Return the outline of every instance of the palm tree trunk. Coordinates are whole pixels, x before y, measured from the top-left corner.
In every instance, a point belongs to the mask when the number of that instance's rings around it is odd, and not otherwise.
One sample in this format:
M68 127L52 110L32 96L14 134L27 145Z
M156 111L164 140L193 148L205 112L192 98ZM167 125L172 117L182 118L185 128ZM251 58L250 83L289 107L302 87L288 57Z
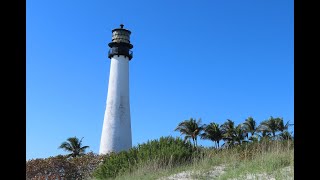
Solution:
M273 140L275 140L275 131L272 132L273 136Z
M193 143L194 147L196 147L195 144L195 138L191 138L193 139Z
M195 143L197 148L197 139L195 137Z

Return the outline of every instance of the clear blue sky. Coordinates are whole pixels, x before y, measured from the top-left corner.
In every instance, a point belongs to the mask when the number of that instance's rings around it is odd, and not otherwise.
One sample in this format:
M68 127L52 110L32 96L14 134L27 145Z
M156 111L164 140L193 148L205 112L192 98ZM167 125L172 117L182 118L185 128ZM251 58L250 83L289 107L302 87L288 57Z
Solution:
M230 118L237 124L241 123L250 115L260 123L271 116L280 117L294 124L294 67L293 0L248 0L244 1L234 0L223 1L219 0L185 0L177 1L167 0L155 1L135 0L110 1L100 0L89 1L43 0L28 0L26 17L27 27L26 32L27 44L26 105L27 109L26 120L26 159L47 157L67 153L57 147L70 136L84 137L83 144L90 146L89 150L98 153L107 94L110 62L107 56L108 48L107 44L111 41L111 30L118 27L121 22L132 32L131 41L134 46L134 56L130 63L130 96L133 145L168 135L181 136L178 132L173 131L179 122L191 118L201 118L203 123L215 122L221 124ZM209 146L214 143L200 139L199 145Z

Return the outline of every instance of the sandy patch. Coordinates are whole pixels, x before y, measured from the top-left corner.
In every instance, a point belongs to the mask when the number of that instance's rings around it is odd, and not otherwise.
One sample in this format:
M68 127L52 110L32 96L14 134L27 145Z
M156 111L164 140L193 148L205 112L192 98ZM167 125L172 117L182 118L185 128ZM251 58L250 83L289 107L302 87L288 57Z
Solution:
M260 173L258 174L249 174L243 175L237 178L233 178L229 180L276 180L276 178L272 175L265 173ZM290 176L289 175L292 170L293 172L293 168L289 166L284 168L283 168L280 170L282 175L283 175L283 180L293 180L294 178Z
M221 165L219 166L214 166L212 170L208 171L209 172L202 173L198 171L185 171L166 177L161 178L158 180L195 180L201 177L207 179L214 179L218 177L223 174L226 167L225 165ZM274 176L266 173L260 173L256 174L246 174L236 178L228 179L231 180L276 180ZM284 180L293 180L293 178L286 174L290 174L293 169L293 168L289 166L282 169L281 168L281 173L283 173L284 175Z
M198 179L194 177L199 177L214 178L219 176L224 173L225 166L223 165L220 166L214 166L212 170L209 171L204 173L197 171L184 171L180 173L175 174L168 177L165 177L158 180L191 180Z

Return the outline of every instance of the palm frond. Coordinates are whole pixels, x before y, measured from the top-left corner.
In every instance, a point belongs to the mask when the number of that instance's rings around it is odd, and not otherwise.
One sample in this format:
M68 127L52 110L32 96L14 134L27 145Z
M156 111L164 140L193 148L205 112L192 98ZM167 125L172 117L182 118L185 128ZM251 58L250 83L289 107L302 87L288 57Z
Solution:
M87 148L89 148L89 146L82 146L82 142L83 136L79 142L79 139L76 137L71 137L67 139L68 140L64 142L58 147L64 149L66 151L72 152L66 156L68 157L74 157L79 156L84 153Z

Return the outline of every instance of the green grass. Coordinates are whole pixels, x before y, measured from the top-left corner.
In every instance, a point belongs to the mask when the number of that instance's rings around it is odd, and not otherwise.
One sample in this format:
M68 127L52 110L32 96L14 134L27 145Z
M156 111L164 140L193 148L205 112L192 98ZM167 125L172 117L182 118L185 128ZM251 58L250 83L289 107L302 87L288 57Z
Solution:
M148 174L157 170L173 169L178 166L189 163L194 153L194 149L190 143L185 143L182 139L178 138L168 137L162 137L158 140L152 140L134 147L127 151L123 151L118 153L113 153L109 154L104 158L104 162L96 169L94 173L94 177L98 179L113 179L119 176L127 174L133 174L137 173L140 175Z
M207 148L200 148L197 153L193 152L193 155L190 161L177 165L173 163L162 163L162 159L156 158L150 159L136 165L134 169L122 172L112 179L121 180L148 180L164 178L184 171L195 172L191 177L195 179L217 179L221 180L232 179L242 179L251 174L255 174L256 176L265 174L263 179L271 178L280 179L293 179L294 151L293 142L282 142L277 141L273 142L267 142L244 145L228 149L221 149L219 150ZM216 177L211 177L208 173L218 166L221 166L224 165L223 173ZM292 171L284 172L285 167L290 167Z
M157 178L168 176L168 175L177 173L183 170L183 167L179 166L174 168L165 167L161 166L159 167L157 162L151 162L144 165L139 165L139 166L134 172L126 174L124 174L115 178L115 180L142 180L159 179Z
M260 154L260 156L255 156L255 158L247 160L232 162L230 162L227 169L226 168L226 173L225 173L218 178L222 180L223 180L235 178L244 177L248 174L266 174L270 177L272 177L278 179L288 179L284 177L291 177L293 180L293 172L292 170L289 174L285 173L281 173L282 169L289 166L293 169L293 150L291 149L292 150L284 151L268 152Z

